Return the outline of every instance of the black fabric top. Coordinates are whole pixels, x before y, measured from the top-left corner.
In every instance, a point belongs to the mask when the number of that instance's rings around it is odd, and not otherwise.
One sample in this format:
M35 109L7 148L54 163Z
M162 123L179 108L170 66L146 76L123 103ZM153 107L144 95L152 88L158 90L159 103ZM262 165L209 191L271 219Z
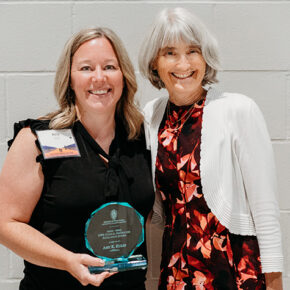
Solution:
M134 141L127 140L127 133L121 122L117 122L115 137L110 147L108 156L89 134L81 123L78 121L71 127L82 157L57 158L45 160L42 155L37 156L37 161L41 163L44 176L44 185L41 197L31 217L30 224L60 245L67 249L76 253L83 253L92 254L86 249L84 236L85 224L91 213L97 208L106 202L113 201L121 201L130 203L146 220L154 201L154 192L151 179L150 164L150 155L146 148L144 134ZM20 285L21 290L71 289L140 289L144 286L146 270L137 270L119 273L105 280L100 287L88 286L84 287L73 277L67 272L48 268L40 267L25 261L25 275ZM36 130L47 130L49 121L27 119L14 125L15 132L14 137L8 144L10 146L19 131L24 127L29 126L34 134ZM141 254L147 258L146 241L133 254ZM99 153L109 160L107 165L99 155ZM35 144L39 147L38 140Z

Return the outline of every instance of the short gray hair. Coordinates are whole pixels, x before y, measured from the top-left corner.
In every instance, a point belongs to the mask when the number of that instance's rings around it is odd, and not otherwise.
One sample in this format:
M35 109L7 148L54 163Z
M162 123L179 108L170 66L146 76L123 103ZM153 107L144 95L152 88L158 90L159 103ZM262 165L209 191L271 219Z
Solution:
M159 51L166 46L169 46L179 41L184 41L187 43L197 46L201 49L202 55L206 63L206 70L202 85L209 84L217 82L216 75L220 65L217 41L211 34L202 22L195 16L185 9L179 7L177 8L168 8L161 11L157 16L155 20L143 42L139 55L139 66L141 74L150 80L150 81L156 88L160 89L165 87L157 72L153 67L153 63L157 58Z

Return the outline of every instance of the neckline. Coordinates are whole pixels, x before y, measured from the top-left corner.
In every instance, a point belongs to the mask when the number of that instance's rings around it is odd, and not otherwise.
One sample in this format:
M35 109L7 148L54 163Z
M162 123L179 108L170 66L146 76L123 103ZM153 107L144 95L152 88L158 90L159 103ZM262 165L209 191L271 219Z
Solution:
M119 134L120 135L119 125L117 125L117 120L116 122L115 135L110 145L109 150L109 154L107 154L94 138L91 136L80 120L79 120L75 122L76 129L77 128L78 129L81 135L85 138L92 148L96 153L101 155L107 159L110 160L114 154L115 154L118 147L118 139L120 138Z
M175 104L168 99L168 105L170 109L169 108L169 113L172 114L174 110L176 113L180 112L184 113L183 112L192 108L194 110L198 107L199 107L205 104L207 98L205 95L205 97L201 99L197 102L190 104L186 105L182 105L180 106Z

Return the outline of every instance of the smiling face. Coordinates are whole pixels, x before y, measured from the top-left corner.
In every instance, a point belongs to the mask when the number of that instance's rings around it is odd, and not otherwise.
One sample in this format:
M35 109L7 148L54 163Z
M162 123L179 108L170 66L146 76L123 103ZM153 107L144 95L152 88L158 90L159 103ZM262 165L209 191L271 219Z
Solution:
M79 47L73 56L71 70L71 87L75 93L76 98L75 102L79 112L82 115L88 113L105 113L114 114L117 103L122 95L124 83L123 82L123 76L117 57L111 44L107 38L95 38L84 43Z
M206 63L199 48L193 46L181 41L171 46L165 47L161 49L155 62L154 66L157 70L160 77L169 93L170 100L177 105L184 105L191 104L196 101L199 100L204 92L202 85L206 69Z

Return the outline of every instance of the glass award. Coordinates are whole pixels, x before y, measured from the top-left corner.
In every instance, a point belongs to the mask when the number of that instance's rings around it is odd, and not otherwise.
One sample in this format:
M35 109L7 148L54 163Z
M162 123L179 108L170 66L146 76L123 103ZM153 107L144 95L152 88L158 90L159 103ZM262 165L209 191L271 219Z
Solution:
M113 272L117 272L147 268L147 260L141 255L133 255L134 251L144 242L144 219L142 215L135 210L132 206L125 202L111 202L103 205L94 211L86 223L85 230L85 240L87 249L95 255L105 261L105 265L101 267L90 266L89 269L91 273L100 273L106 271Z

